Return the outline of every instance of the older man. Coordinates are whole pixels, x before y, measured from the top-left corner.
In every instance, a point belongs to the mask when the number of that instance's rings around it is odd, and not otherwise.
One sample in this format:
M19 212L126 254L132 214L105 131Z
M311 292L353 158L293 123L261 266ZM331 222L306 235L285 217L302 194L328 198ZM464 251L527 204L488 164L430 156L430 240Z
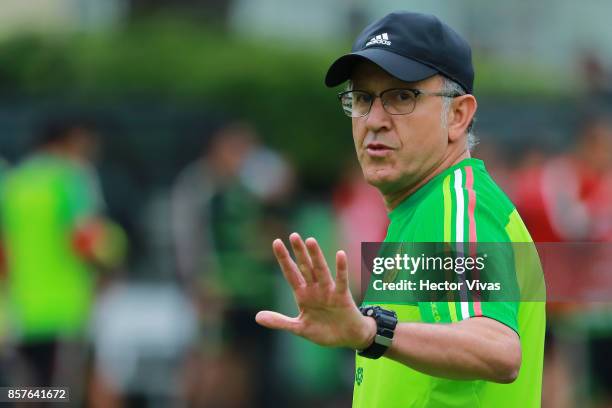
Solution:
M355 149L366 180L382 192L391 221L385 242L531 242L530 237L513 205L490 177L481 161L470 158L471 128L477 104L472 92L473 72L470 47L457 33L433 16L414 13L392 13L365 28L354 44L352 52L334 61L327 74L326 85L335 86L349 80L347 91L339 95L344 112L351 117ZM300 313L295 319L268 310L258 313L255 320L264 327L286 330L324 346L340 346L358 350L353 403L354 407L534 407L540 404L545 315L543 302L498 302L462 301L377 304L366 302L359 309L348 290L346 253L339 251L336 255L336 276L334 280L315 238L303 239L295 233L290 236L294 260L281 240L273 241L273 249L284 274L292 288Z

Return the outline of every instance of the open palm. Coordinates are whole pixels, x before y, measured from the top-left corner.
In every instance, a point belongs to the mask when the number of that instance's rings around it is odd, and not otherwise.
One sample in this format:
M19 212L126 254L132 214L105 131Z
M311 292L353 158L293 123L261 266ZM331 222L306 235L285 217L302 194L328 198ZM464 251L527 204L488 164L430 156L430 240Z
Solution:
M291 287L299 310L298 316L292 318L273 311L262 311L257 314L256 321L263 326L273 329L285 330L324 346L341 346L358 349L366 346L375 331L375 324L373 320L362 316L351 295L348 284L348 267L346 254L339 250L336 255L336 276L334 280L319 246L314 238L309 238L304 242L296 232L290 235L290 241L295 257L294 262L283 242L279 238L273 242L273 250L284 275Z

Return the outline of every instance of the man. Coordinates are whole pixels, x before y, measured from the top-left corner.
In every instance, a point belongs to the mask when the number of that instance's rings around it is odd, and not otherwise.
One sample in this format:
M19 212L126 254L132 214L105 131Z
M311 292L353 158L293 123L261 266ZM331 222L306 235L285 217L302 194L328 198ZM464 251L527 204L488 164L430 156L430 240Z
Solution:
M215 131L207 141L201 157L181 173L175 186L173 200L173 225L181 277L201 314L204 347L194 351L188 362L189 381L187 398L194 403L207 406L239 407L265 404L264 400L269 397L270 376L264 375L272 336L251 325L253 312L271 303L273 292L273 276L269 270L274 261L260 237L265 215L262 201L243 182L241 175L248 161L259 148L258 137L251 125L245 122L231 122ZM243 285L245 264L250 265L249 274L255 284Z
M95 277L93 265L109 268L117 267L122 259L126 245L126 239L120 227L106 220L101 214L103 206L98 180L90 163L97 150L97 138L88 120L63 116L47 119L37 135L35 151L8 174L2 189L2 221L7 263L7 284L12 337L18 342L18 352L27 373L25 379L17 378L20 370L14 370L12 381L20 384L44 386L72 384L71 398L77 402L83 387L84 355L84 343L94 291Z
M538 164L529 166L517 172L515 192L513 198L536 242L604 241L612 239L612 210L609 204L612 197L612 121L604 116L594 115L585 115L580 125L575 148L571 151Z
M514 176L516 186L513 198L535 242L591 242L612 240L612 149L612 121L607 117L596 112L589 112L580 119L574 147L564 154L534 163L529 163L518 170ZM578 315L587 320L594 305L575 302L548 302L549 328L546 339L546 359L543 389L543 403L552 406L566 406L576 399L577 385L572 379L571 364L572 356L564 352L563 320ZM547 266L553 273L551 286L571 288L574 293L584 293L584 289L576 285L593 283L591 279L582 278L604 262L601 255L576 257L576 252L567 250L550 259ZM589 382L593 393L601 394L598 398L612 403L612 375L609 354L612 347L612 336L603 334L588 339L589 361L588 367L592 376ZM575 268L581 269L581 279L576 283L572 278ZM598 315L603 311L596 307L594 313ZM588 253L586 245L582 253Z
M458 34L433 16L411 13L392 13L365 28L355 42L352 53L343 56L334 62L327 73L326 84L331 87L350 79L348 90L339 96L344 110L351 118L356 152L366 180L382 193L391 221L385 242L503 242L532 241L513 205L489 177L482 162L469 157L470 131L477 104L472 92L473 72L470 47ZM297 262L292 260L281 239L273 241L273 249L284 274L292 288L300 313L295 319L268 310L258 313L255 320L263 326L290 331L321 345L348 347L358 351L353 401L354 407L534 407L540 404L545 315L543 302L427 302L381 305L385 310L356 306L348 289L347 255L341 250L336 255L336 276L333 280L316 240L311 238L304 240L295 232L289 238ZM399 322L395 324L394 311Z

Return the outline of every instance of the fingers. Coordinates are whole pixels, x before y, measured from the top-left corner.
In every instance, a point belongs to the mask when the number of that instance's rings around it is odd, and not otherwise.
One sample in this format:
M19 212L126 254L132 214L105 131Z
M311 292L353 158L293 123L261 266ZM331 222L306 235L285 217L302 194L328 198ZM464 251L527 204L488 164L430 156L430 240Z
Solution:
M320 284L324 286L329 286L333 284L330 271L326 261L322 252L318 244L314 238L308 238L305 244L309 255L312 261L312 268L314 279Z
M293 232L289 237L290 242L298 265L299 270L303 276L307 284L311 284L318 279L313 275L313 265L311 261L310 256L308 255L306 246L302 240L299 234Z
M273 241L273 251L285 278L294 290L305 284L305 281L297 266L290 255L282 240L277 239Z
M334 282L329 268L320 247L314 238L309 238L304 242L298 233L292 233L289 238L296 262L294 262L282 241L278 239L273 242L273 250L285 277L294 290L305 284L309 285L314 283L318 283L323 286L334 286ZM337 273L341 276L336 278L336 282L340 282L342 291L346 290L348 286L348 276L346 254L341 250L337 256Z
M295 318L291 318L282 314L276 312L268 311L259 311L255 317L256 322L261 325L268 328L272 329L281 330L285 330L298 335L300 325L299 321Z
M346 254L344 251L341 250L336 253L336 290L338 293L342 293L348 290L349 285L348 278L348 262Z

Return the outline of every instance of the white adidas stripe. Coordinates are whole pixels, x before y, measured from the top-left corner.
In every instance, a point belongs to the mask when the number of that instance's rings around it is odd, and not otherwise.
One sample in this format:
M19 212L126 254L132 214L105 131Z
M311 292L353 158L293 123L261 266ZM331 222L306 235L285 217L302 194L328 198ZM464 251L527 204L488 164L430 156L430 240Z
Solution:
M456 196L457 203L456 214L456 237L455 241L458 243L463 242L464 238L464 198L462 186L461 184L462 180L462 174L460 169L456 169L454 172L455 179L454 181L454 185ZM462 246L458 244L457 249L462 249Z
M461 253L463 251L464 233L464 222L465 210L464 197L462 185L462 174L461 169L456 169L454 172L454 187L456 198L456 224L455 228L456 230L456 245L457 253ZM460 305L461 319L463 320L470 317L468 302L461 300Z

